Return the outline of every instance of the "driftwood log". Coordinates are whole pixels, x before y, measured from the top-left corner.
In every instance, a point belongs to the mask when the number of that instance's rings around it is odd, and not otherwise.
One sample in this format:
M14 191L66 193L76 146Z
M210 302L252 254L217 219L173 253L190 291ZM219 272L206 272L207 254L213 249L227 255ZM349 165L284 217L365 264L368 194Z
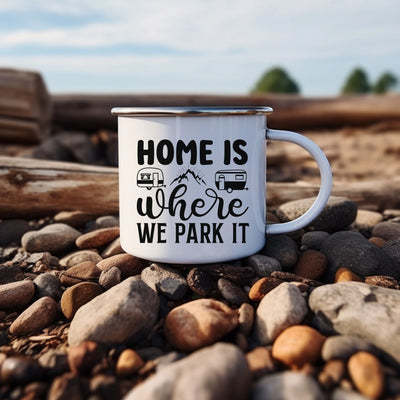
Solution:
M79 164L37 160L21 158L0 157L0 219L20 217L29 218L52 215L60 211L71 210L79 210L96 214L118 214L118 168L91 166ZM363 182L340 184L335 184L332 194L345 197L353 200L362 208L377 210L392 208L400 208L400 178L388 181ZM315 196L318 192L319 186L300 182L294 183L282 183L268 182L267 187L267 206L273 208L288 201Z
M326 128L341 128L345 126L367 126L385 121L400 121L400 96L395 95L381 96L346 96L327 98L306 98L295 96L263 95L244 95L240 96L230 95L131 95L98 95L78 94L74 95L52 95L54 110L53 121L54 125L64 129L93 132L102 129L117 130L117 118L110 113L111 107L138 107L145 106L149 107L172 106L248 106L261 105L270 106L275 110L268 118L268 124L271 128L295 130Z
M31 144L39 143L43 139L49 135L52 109L50 96L47 91L45 84L39 73L27 71L8 69L0 69L0 142L24 143Z

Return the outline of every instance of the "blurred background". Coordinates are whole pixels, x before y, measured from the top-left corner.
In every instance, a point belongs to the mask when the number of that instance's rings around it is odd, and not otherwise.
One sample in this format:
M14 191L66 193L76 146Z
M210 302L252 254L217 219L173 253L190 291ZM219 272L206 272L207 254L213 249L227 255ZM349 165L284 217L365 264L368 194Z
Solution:
M398 80L400 76L400 3L393 0L355 0L351 1L309 0L290 1L250 0L246 2L233 0L163 1L159 0L67 1L62 2L15 0L0 3L0 155L30 157L99 165L118 166L116 121L109 111L112 106L270 105L275 109L268 123L270 127L296 130L317 142L331 160L335 182L390 179L400 175L400 101ZM268 179L281 182L318 181L319 175L315 164L302 150L288 144L270 143L269 149Z

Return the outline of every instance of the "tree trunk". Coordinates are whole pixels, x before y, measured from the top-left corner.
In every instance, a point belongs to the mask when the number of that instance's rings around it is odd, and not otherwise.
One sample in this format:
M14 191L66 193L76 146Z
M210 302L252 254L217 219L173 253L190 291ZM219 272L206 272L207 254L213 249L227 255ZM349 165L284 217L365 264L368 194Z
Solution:
M60 211L69 210L78 210L100 214L117 214L119 209L118 196L118 168L91 166L79 164L6 157L0 157L0 185L1 189L0 206L0 218L9 218L20 217L29 218L52 215ZM346 197L356 202L359 207L374 210L382 210L390 208L400 208L400 177L394 180L371 182L370 181L341 184L335 184L332 191L333 195ZM319 186L302 183L282 183L268 182L267 187L267 204L269 208L275 208L288 201L314 196L318 194Z
M40 74L35 72L7 69L0 69L0 142L23 143L35 144L40 142L49 135L50 131L51 107L51 100Z
M383 96L345 96L329 98L306 98L295 96L273 95L175 95L98 95L83 94L79 95L53 95L54 109L54 124L65 129L93 132L102 129L108 129L117 130L117 118L111 115L111 107L134 107L189 106L254 106L259 105L270 106L275 110L268 118L269 127L277 129L287 129L298 130L324 128L341 128L345 126L366 126L384 121L400 121L400 96L393 95Z

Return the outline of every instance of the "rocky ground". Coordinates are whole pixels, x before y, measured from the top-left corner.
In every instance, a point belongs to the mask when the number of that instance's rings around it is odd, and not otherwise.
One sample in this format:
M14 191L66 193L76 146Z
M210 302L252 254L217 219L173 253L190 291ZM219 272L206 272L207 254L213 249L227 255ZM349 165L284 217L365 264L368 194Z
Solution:
M260 253L232 263L202 266L159 265L125 254L119 244L119 222L116 216L98 216L77 212L65 212L39 220L0 220L0 398L9 399L205 399L364 399L400 399L400 210L385 210L380 213L358 209L354 202L341 198L332 198L321 216L306 229L290 235L268 237L266 246ZM273 214L268 215L269 221L289 219L303 208L303 201L283 205Z

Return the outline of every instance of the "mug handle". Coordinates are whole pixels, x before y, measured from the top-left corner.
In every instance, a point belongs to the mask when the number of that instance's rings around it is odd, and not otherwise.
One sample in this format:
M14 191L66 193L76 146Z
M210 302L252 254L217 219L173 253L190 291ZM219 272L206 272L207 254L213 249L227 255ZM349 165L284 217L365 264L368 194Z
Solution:
M322 150L312 141L308 138L295 132L280 130L267 129L266 134L266 140L287 141L298 145L310 153L317 163L320 171L321 181L320 189L317 197L309 209L302 215L294 220L285 223L269 224L266 225L266 234L280 234L294 231L302 228L312 222L321 212L324 208L330 196L332 187L332 174L330 164Z

